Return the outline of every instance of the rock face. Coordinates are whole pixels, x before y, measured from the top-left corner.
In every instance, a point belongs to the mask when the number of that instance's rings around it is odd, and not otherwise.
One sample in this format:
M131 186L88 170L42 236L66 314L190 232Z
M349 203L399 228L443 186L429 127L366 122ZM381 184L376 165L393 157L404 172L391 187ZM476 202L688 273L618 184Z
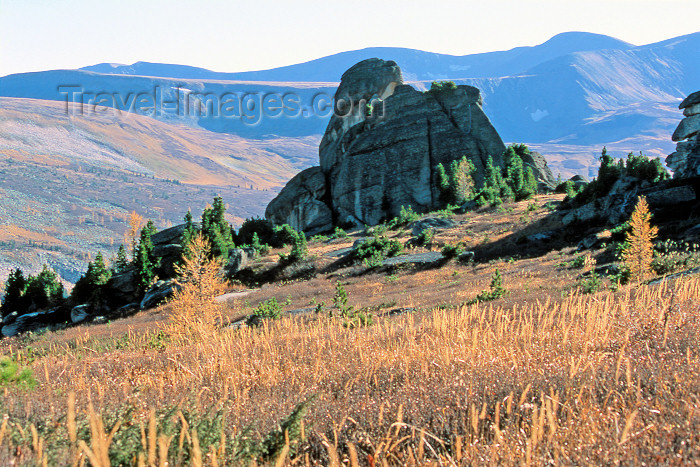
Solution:
M681 121L673 135L673 141L678 142L676 151L667 157L666 162L669 167L674 171L674 178L686 178L695 177L700 175L700 91L697 91L686 98L678 107L683 110L685 118Z
M309 235L332 229L334 225L374 225L385 219L395 217L403 206L410 206L417 212L427 212L440 206L435 170L438 164L446 165L467 155L477 169L475 176L478 185L482 182L486 161L490 155L496 165L501 165L505 145L483 111L480 91L468 85L434 92L421 92L403 83L401 71L395 62L369 58L355 65L344 73L335 96L335 110L319 147L320 167L313 167L297 175L267 207L266 217L278 224L287 223ZM532 166L547 166L533 157Z
M531 151L530 155L523 157L524 167L531 167L538 183L538 191L543 192L553 192L557 186L557 182L546 162L545 158L539 152Z

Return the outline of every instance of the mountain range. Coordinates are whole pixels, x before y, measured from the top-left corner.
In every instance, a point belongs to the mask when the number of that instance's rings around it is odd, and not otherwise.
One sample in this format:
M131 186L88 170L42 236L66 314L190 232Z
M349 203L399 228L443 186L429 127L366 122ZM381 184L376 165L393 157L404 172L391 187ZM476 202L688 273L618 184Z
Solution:
M115 179L95 177L94 183L112 187L125 177L149 177L153 180L175 180L187 193L168 204L173 213L159 216L163 224L174 222L190 205L206 203L195 194L228 193L233 186L241 193L253 189L231 207L233 220L261 213L270 197L297 171L317 163L317 145L330 117L316 108L318 98L331 98L343 72L358 61L373 57L395 60L402 69L404 80L421 91L429 88L433 80L450 80L480 88L486 113L506 142L524 142L545 155L554 174L595 176L599 151L605 145L612 154L620 156L634 150L662 158L674 150L670 135L682 116L676 107L683 97L700 88L700 32L638 47L605 35L575 32L557 35L541 45L496 52L459 56L401 48L380 47L344 52L303 63L266 70L223 73L188 66L142 62L126 65L104 63L77 69L14 74L0 78L0 155L5 173L35 164L60 164L68 180L82 177L77 168L120 173ZM206 105L220 102L226 94L250 100L261 107L263 95L294 96L298 113L264 117L247 113L242 106L225 118ZM12 198L31 200L43 209L55 205L56 200L41 190L52 183L48 172L38 171L21 185L10 187L5 181L2 190L12 190L13 196L4 193L0 209L12 212ZM121 215L167 189L157 184L145 187L120 208ZM101 93L113 96L95 106L75 106L65 100L96 99ZM111 191L95 189L75 198L71 204L89 207L91 197ZM69 249L92 252L113 246L103 243L75 243ZM46 230L40 215L30 230L41 238L58 236ZM184 98L203 96L201 103L185 111ZM4 222L2 237L22 222L20 218ZM71 218L70 224L86 216L68 209L62 214ZM114 233L124 231L123 221L106 228ZM137 95L147 95L146 102L139 113ZM159 99L177 109L156 108ZM0 253L0 267L13 263Z

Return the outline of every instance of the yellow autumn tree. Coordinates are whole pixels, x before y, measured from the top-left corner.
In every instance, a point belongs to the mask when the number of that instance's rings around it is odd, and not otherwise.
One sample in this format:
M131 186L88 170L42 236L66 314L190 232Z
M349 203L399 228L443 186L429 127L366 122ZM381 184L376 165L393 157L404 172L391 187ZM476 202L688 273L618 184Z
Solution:
M213 334L221 317L221 305L214 299L222 293L226 285L222 275L222 261L211 257L211 244L199 232L191 241L187 256L183 256L181 265L174 265L177 276L176 281L180 288L171 299L170 324L167 332L172 336L191 341L197 341L205 339Z
M647 276L651 271L651 265L653 258L653 241L658 234L658 227L650 225L651 215L648 204L644 196L640 196L629 221L630 226L630 230L627 234L627 247L623 253L623 262L627 267L633 280L640 280Z
M135 211L132 211L129 216L128 223L129 226L127 230L124 235L124 239L130 250L133 260L136 247L138 242L140 231L144 224L144 218Z

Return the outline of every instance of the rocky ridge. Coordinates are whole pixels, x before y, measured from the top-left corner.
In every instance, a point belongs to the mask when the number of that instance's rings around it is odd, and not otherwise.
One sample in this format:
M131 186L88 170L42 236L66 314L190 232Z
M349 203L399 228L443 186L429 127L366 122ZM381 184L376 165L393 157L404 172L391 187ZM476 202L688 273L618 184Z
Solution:
M466 155L476 167L475 180L478 185L482 182L487 159L491 157L495 165L501 166L505 145L483 110L480 92L476 87L462 85L437 91L421 92L404 83L401 70L394 61L368 59L358 63L344 73L335 96L336 113L332 116L319 147L320 166L307 169L294 177L267 207L266 217L277 224L288 224L309 234L330 230L336 225L358 226L375 224L398 215L402 206L411 206L417 213L427 212L440 207L435 168L441 163L446 166ZM524 162L532 168L542 185L552 187L554 179L544 160L539 154L533 153L532 159Z
M679 178L684 178L700 176L700 90L688 96L678 107L683 110L684 119L679 124L672 137L673 141L678 143L675 152L668 156L666 160L667 165L674 171L674 177Z

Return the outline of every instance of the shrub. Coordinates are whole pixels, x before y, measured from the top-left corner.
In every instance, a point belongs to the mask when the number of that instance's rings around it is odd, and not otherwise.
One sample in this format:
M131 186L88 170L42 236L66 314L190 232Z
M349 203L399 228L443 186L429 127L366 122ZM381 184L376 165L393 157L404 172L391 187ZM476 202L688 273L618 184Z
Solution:
M24 368L20 370L16 362L8 357L2 357L0 360L0 386L14 385L30 389L35 387L37 383L33 376L32 372L30 368Z
M423 229L420 233L416 239L416 242L420 245L427 245L431 243L435 233L435 229L429 227Z
M340 317L345 319L344 325L348 327L357 327L368 326L374 323L371 313L360 310L356 310L354 306L348 305L348 296L346 291L339 280L336 284L336 291L333 299L334 307L338 312ZM330 313L330 317L333 317L333 312L331 309Z
M402 204L399 215L393 219L388 223L388 228L392 230L402 227L406 225L419 219L420 216L414 212L411 206L405 207Z
M341 239L349 237L345 230L338 226L336 226L334 230L332 236L331 234L330 239Z
M446 258L449 259L457 257L465 251L466 246L463 241L456 244L445 244L441 250L442 255Z
M390 240L383 236L375 236L369 240L359 244L353 251L353 257L357 260L363 260L374 256L381 255L383 258L396 256L403 250L403 246L398 240Z
M267 244L277 248L283 246L279 242L272 222L263 218L251 218L245 220L239 229L234 239L236 245L251 244L253 240L253 235L257 234L259 241L263 244Z
M148 221L146 225L141 231L138 244L135 251L134 266L135 264L137 279L137 288L144 294L156 279L156 269L159 265L159 261L154 254L154 248L151 237L157 231L152 221Z
M231 227L225 219L225 213L226 209L221 197L217 196L210 207L205 208L202 214L201 229L202 233L211 245L211 253L213 257L218 258L227 259L229 251L235 247L233 239Z
M670 274L683 269L696 267L700 265L700 252L697 244L690 245L684 242L679 243L671 240L667 240L656 245L655 250L655 256L651 263L651 267L655 274L660 275Z
M433 81L430 88L428 92L437 95L446 92L452 91L457 89L457 84L453 81Z
M490 285L489 290L482 291L476 298L467 303L472 304L477 302L490 301L495 300L504 296L509 292L503 287L502 281L502 277L500 269L496 268L491 281Z
M282 245L292 245L289 254L280 254L280 261L292 263L301 261L306 258L308 251L308 246L305 234L303 232L299 232L287 224L275 228L275 232Z
M601 278L598 274L593 274L587 278L580 281L579 286L580 290L585 294L590 294L595 293L604 288L603 282Z
M661 163L659 159L649 159L641 153L637 155L629 153L626 160L621 159L617 161L607 153L605 146L601 153L598 177L585 186L573 199L574 205L582 205L607 195L618 180L623 176L633 177L639 181L645 181L656 183L667 180L670 176Z
M281 317L284 305L289 304L289 301L285 303L280 304L275 296L269 299L258 304L258 305L253 314L256 318L260 320L267 319L278 319Z
M440 200L446 205L454 204L460 206L475 196L475 185L473 176L476 171L474 164L465 156L458 160L452 161L449 167L449 175L442 163L438 164L436 171L437 185L440 192Z

